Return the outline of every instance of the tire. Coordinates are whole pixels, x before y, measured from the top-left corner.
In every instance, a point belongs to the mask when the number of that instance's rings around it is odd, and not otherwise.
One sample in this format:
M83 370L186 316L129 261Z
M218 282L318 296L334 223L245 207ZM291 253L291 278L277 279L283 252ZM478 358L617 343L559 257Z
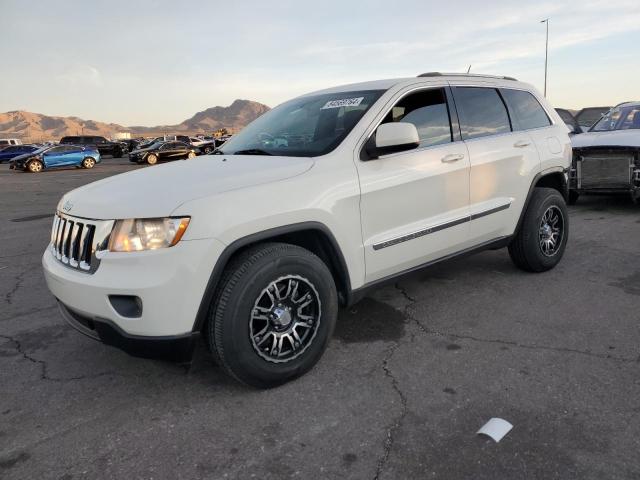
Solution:
M203 149L204 150L204 154L206 155L210 154L213 150L212 148L208 146Z
M519 229L508 248L511 259L516 266L523 270L531 272L541 272L549 270L557 264L563 256L569 232L569 220L568 213L564 199L558 191L548 188L535 188ZM552 241L555 233L555 241L552 247Z
M335 283L327 265L314 254L298 246L280 243L264 243L249 248L234 258L226 268L211 306L205 335L215 360L232 376L244 383L257 388L271 388L295 379L310 370L322 356L333 333L338 311L338 301ZM279 291L280 301L275 290Z
M82 165L82 167L86 169L90 169L94 167L96 163L95 159L91 157L87 157L83 160Z
M27 165L27 166L26 170L31 173L40 173L43 169L43 163L38 160L31 160Z
M149 154L148 156L147 154L146 160L145 158L147 164L150 165L154 165L157 163L158 159L158 157L154 154Z
M569 191L568 200L568 205L575 205L580 195L579 194L579 193L573 190L571 190Z
M187 159L192 159L196 157L196 153L194 152L189 152L187 155Z

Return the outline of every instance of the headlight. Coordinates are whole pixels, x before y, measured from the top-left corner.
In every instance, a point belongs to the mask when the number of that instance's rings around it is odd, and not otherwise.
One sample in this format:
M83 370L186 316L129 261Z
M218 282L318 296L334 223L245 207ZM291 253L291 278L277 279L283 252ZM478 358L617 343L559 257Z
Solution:
M182 237L189 223L189 217L182 218L129 219L116 221L112 231L109 243L109 250L113 252L130 252L156 249L170 247L178 243Z

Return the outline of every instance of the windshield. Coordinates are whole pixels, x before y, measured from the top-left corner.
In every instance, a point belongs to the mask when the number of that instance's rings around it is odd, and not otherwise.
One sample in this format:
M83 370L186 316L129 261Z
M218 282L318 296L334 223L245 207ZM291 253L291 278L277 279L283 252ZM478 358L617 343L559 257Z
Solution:
M238 134L233 136L219 152L225 154L245 154L313 157L324 155L337 147L371 106L382 94L384 90L368 90L322 94L294 99L281 105L266 113L251 123Z
M596 123L592 127L589 131L608 131L617 130L640 129L640 105L625 105L615 107L610 110Z

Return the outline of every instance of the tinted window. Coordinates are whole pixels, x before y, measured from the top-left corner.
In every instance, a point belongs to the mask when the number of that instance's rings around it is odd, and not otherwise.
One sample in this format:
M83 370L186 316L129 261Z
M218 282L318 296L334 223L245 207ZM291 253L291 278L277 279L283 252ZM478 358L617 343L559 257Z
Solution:
M60 143L73 143L78 142L78 137L66 136L68 137L63 137L60 141Z
M530 93L526 91L506 89L500 89L505 101L509 107L513 118L514 130L524 130L549 126L551 123L546 113L536 98Z
M59 153L65 151L66 147L62 146L56 146L58 147L54 147L48 150L46 153Z
M419 135L421 147L448 143L452 141L451 127L444 89L431 89L411 94L399 101L386 116L382 123L399 122L411 123L415 125Z
M472 87L456 87L454 91L456 106L460 117L460 121L463 139L469 139L509 132L511 131L510 122L506 108L496 89Z

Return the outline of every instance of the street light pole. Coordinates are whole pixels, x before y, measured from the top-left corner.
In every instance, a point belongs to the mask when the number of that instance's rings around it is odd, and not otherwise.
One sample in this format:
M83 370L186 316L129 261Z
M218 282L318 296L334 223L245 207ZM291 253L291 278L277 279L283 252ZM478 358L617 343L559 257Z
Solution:
M545 69L544 90L544 96L546 99L547 93L547 81L548 59L548 50L549 28L549 18L543 20L539 23L545 23L546 25L546 33L545 56Z

